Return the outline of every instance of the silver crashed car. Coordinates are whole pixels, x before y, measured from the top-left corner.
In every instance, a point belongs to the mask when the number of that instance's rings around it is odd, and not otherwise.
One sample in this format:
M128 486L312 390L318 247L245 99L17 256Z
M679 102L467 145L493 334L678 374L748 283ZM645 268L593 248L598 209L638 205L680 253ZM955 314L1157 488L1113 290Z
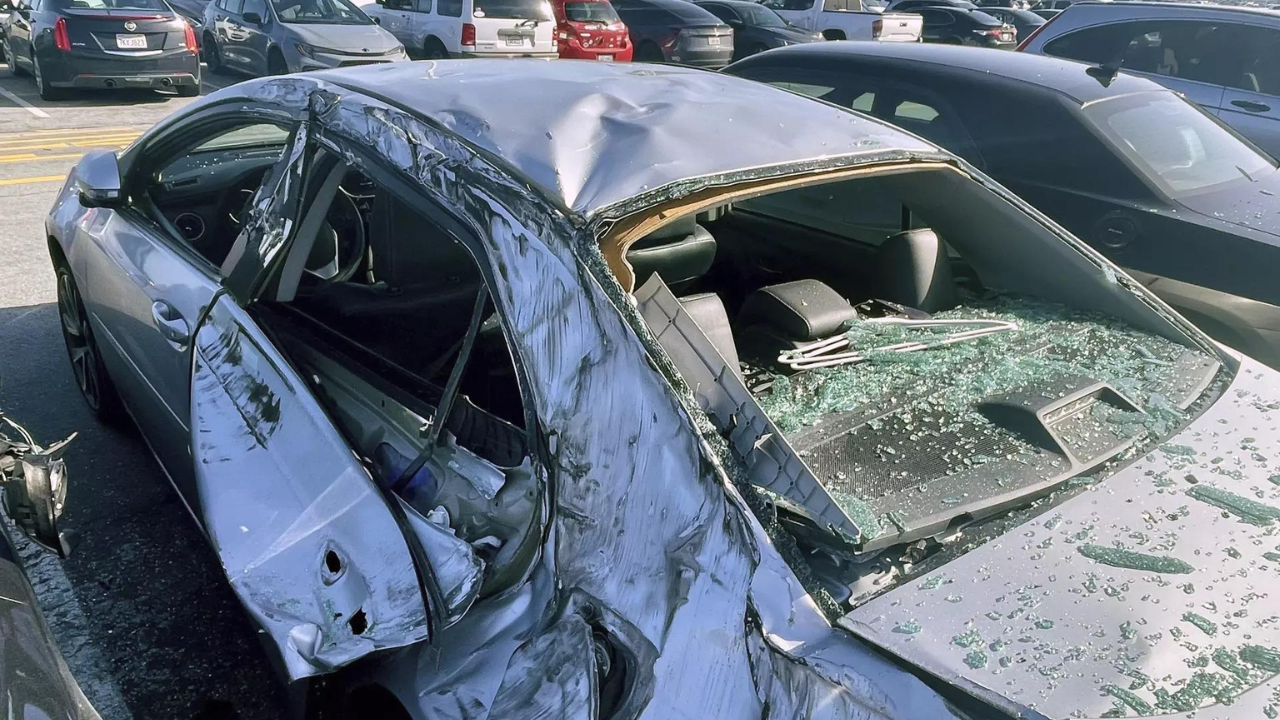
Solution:
M440 61L330 71L236 84L187 107L151 129L122 154L90 153L73 170L46 221L68 353L86 399L103 419L131 415L220 556L228 579L300 698L362 718L794 718L1107 717L1179 713L1252 718L1275 712L1280 655L1276 578L1280 511L1280 381L1275 372L1224 351L1100 255L955 156L878 121L759 83L682 68L512 61Z

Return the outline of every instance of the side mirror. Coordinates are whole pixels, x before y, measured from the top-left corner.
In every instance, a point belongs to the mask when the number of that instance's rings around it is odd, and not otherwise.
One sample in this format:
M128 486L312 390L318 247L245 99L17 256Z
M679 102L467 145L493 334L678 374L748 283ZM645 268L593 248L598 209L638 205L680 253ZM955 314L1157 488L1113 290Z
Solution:
M123 201L121 176L116 155L111 151L95 151L85 155L74 169L74 181L81 205L87 207L118 207Z
M22 532L38 544L64 558L72 552L72 537L58 528L58 522L64 508L67 490L67 475L65 463L60 457L76 434L45 449L37 445L26 430L8 418L0 416L7 427L17 431L21 439L13 439L0 432L0 483L4 510Z
M246 23L257 25L262 25L263 20L260 14L256 12L251 11L243 13L243 18Z
M376 16L371 18L374 23L380 25L381 23L381 18Z

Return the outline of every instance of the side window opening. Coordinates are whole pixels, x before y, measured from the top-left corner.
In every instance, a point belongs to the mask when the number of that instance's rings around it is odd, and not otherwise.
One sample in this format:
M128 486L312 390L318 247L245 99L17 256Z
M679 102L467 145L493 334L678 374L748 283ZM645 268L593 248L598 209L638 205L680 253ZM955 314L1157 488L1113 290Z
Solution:
M145 191L148 208L155 219L168 228L176 241L185 243L215 267L220 267L231 249L245 220L246 208L266 176L282 157L292 129L271 123L253 123L223 128L161 164L150 176Z
M421 532L447 533L446 543L470 560L475 582L458 581L445 615L461 614L470 603L506 588L526 571L535 554L540 525L541 482L525 431L524 406L513 357L485 280L468 248L410 202L364 173L330 156L317 162L311 183L316 199L298 221L295 239L253 312L299 369L375 480L403 504ZM423 539L428 549L443 536Z

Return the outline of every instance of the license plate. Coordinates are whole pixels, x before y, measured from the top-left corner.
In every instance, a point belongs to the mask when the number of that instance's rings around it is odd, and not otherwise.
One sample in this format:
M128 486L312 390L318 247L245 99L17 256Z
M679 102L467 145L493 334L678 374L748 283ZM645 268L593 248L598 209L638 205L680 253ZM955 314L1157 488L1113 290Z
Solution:
M720 45L720 37L708 37L708 45Z
M117 47L120 49L136 49L143 50L147 49L147 41L145 35L134 35L116 34Z
M605 62L610 62L614 61L614 55L606 55L602 54L597 56L597 60Z
M506 40L506 46L523 46L524 42L523 38L517 37L507 37Z

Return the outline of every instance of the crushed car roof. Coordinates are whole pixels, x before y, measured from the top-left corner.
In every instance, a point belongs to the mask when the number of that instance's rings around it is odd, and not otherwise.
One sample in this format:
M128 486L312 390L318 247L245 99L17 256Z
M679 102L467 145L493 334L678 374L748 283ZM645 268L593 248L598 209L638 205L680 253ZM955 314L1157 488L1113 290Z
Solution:
M458 60L382 64L315 73L311 76L389 102L437 124L509 166L530 183L574 211L586 214L674 182L761 167L856 155L922 152L936 156L937 148L882 123L769 86L713 72L659 65L533 60Z
M990 53L984 48L935 44L901 43L814 43L779 49L757 59L748 59L739 65L744 68L759 64L778 65L789 59L811 62L820 57L838 62L840 58L855 59L860 63L884 68L885 79L916 72L959 73L969 76L1019 81L1058 92L1081 104L1136 92L1170 92L1156 83L1121 71L1107 86L1087 73L1088 64L1051 57L1020 52ZM867 49L861 45L877 46Z

